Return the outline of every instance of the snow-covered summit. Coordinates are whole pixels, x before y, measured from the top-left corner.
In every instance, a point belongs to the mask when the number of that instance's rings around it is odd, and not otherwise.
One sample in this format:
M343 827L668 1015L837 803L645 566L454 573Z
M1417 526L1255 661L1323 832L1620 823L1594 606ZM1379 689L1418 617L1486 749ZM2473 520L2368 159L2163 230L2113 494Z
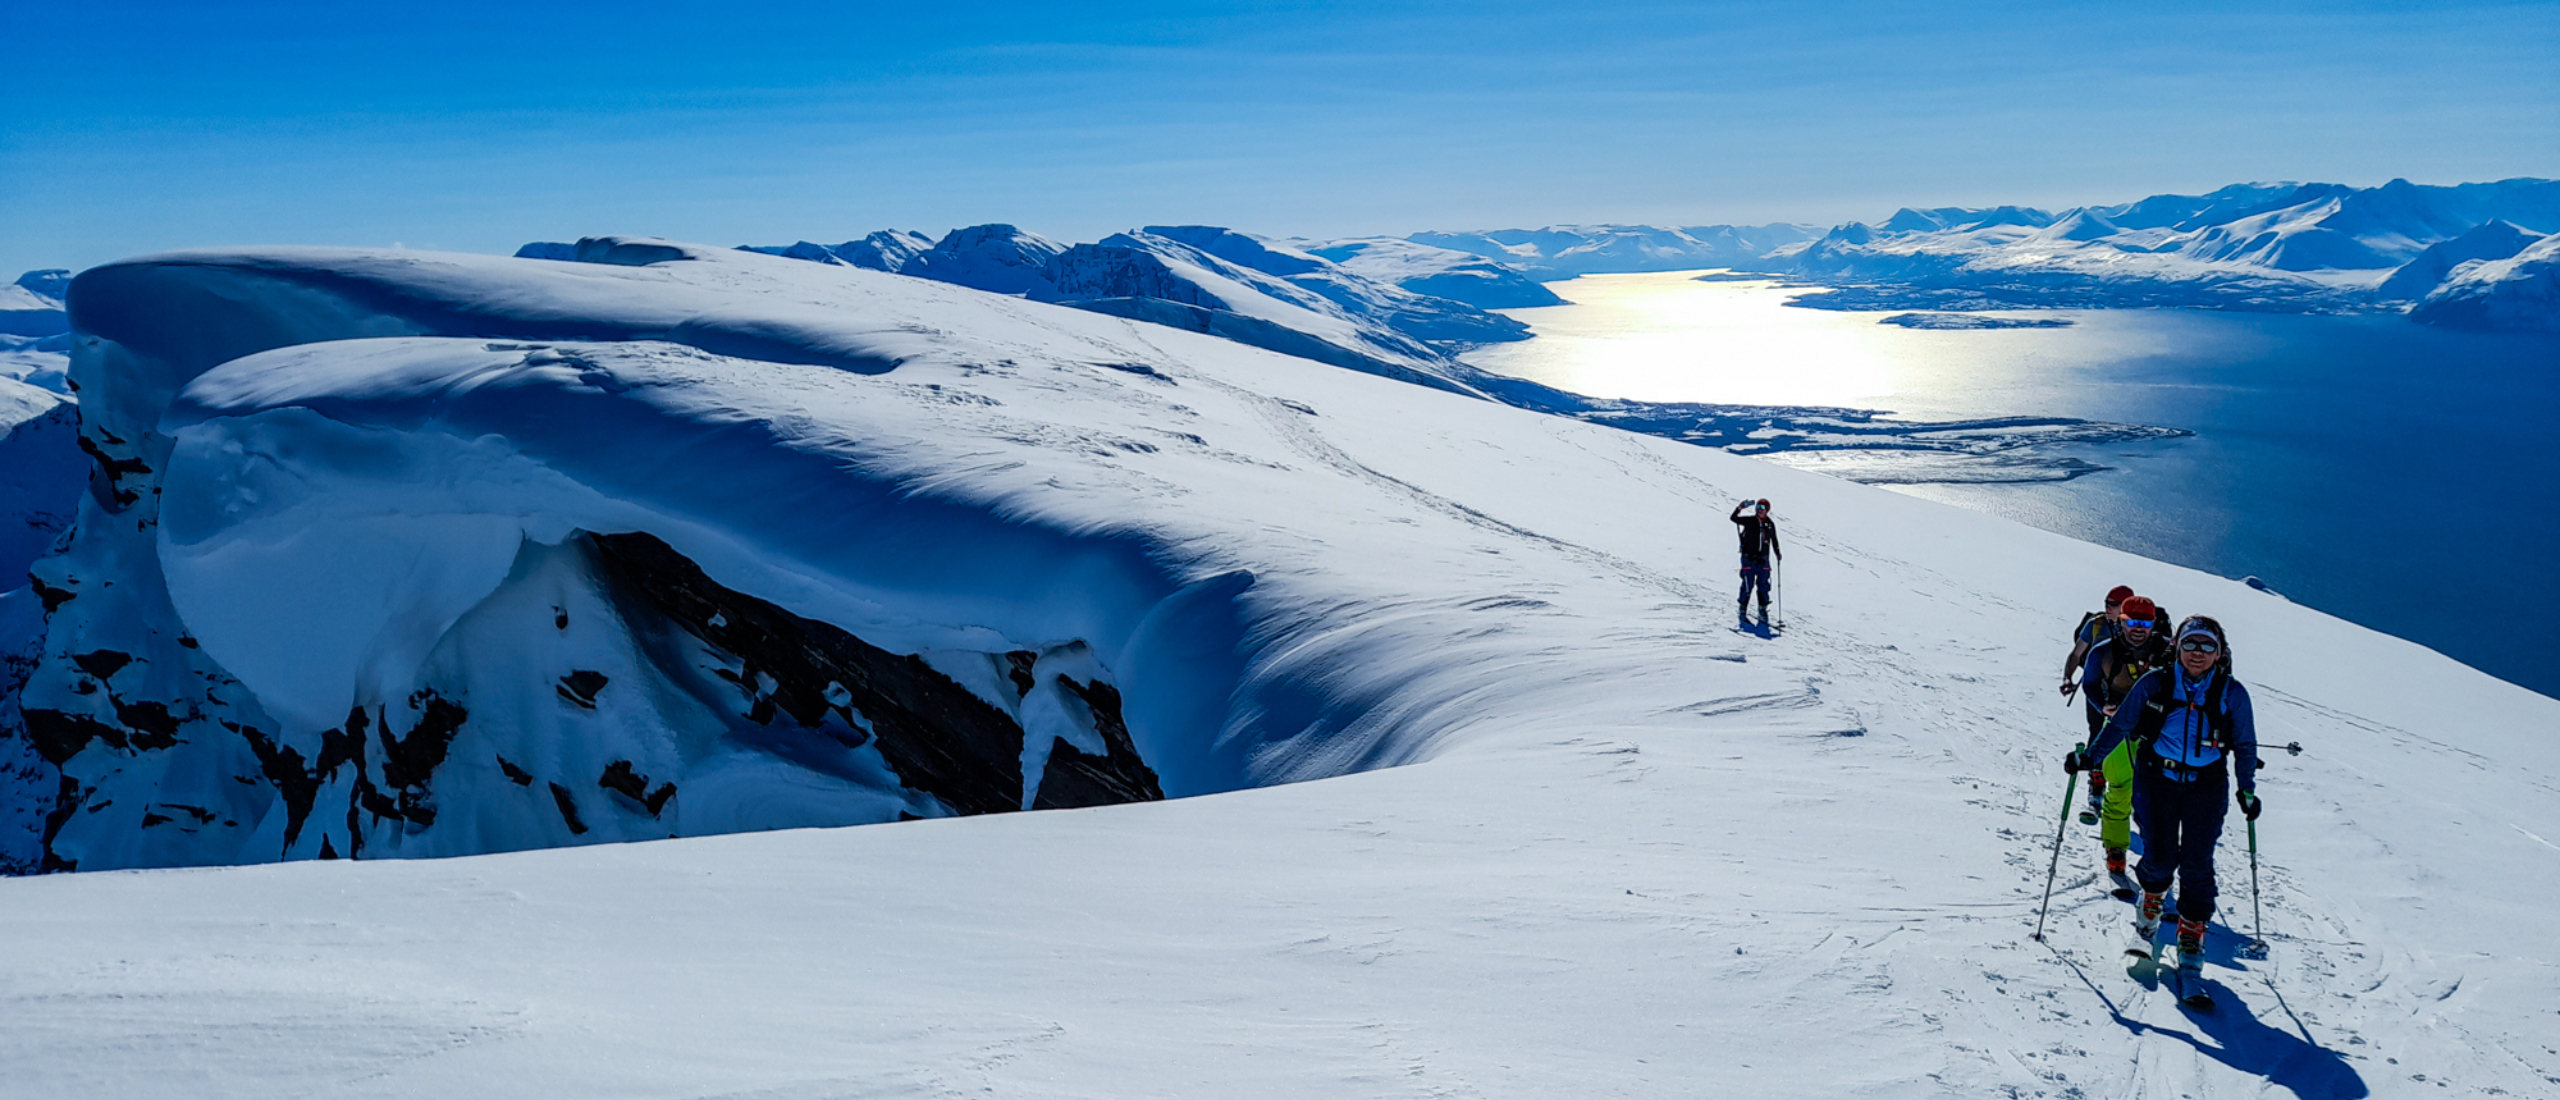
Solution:
M68 325L64 310L63 295L70 272L56 269L25 272L14 283L0 287L0 337L51 337L67 331Z
M2435 243L2401 266L2377 287L2376 296L2384 300L2420 300L2442 285L2455 268L2469 261L2508 259L2545 236L2518 227L2506 221L2493 219L2454 237Z
M2489 329L2560 331L2560 233L2543 237L2509 257L2468 261L2455 266L2438 286L2410 310L2413 319L2432 324Z

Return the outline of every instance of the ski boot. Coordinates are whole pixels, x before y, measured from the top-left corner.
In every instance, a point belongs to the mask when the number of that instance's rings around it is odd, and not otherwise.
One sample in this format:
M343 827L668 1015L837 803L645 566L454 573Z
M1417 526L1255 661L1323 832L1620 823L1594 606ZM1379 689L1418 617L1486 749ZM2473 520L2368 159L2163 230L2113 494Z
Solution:
M2148 943L2155 939L2163 917L2166 898L2165 892L2152 892L2146 891L2142 894L2135 925L2136 931L2144 942Z
M2089 778L2087 802L2078 819L2085 825L2095 825L2100 821L2106 786L2103 776L2096 770L2097 766L2093 761Z
M2110 893L2118 900L2131 902L2137 898L2137 892L2128 873L2127 850L2121 847L2110 847L2105 850L2105 864L2106 872L2113 885Z
M2183 917L2178 920L2179 925L2177 938L2178 952L2177 969L2182 979L2190 979L2200 976L2204 954L2203 942L2206 932L2205 922L2187 920Z
M2214 997L2202 982L2203 944L2207 923L2180 918L2178 931L2177 988L2180 1002L2188 1008L2200 1011L2211 1011L2215 1005Z

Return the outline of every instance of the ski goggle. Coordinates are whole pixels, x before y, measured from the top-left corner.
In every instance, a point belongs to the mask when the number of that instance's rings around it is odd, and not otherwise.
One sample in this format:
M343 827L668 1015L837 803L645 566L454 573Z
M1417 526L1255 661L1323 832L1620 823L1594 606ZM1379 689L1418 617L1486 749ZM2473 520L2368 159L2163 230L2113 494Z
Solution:
M2192 636L2182 640L2179 644L2180 650L2210 654L2218 653L2221 647L2220 643L2211 637L2203 636Z
M2128 619L2123 621L2122 627L2129 630L2134 629L2148 630L2154 628L2155 624L2154 620L2146 620Z

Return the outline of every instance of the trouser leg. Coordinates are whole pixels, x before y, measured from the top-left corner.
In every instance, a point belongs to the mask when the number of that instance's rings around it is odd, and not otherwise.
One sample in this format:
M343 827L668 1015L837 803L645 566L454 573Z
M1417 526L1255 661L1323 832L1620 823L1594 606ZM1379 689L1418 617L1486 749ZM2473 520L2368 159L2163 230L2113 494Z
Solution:
M2181 849L2178 861L2178 914L2183 919L2200 923L2209 921L2214 913L2217 891L2214 863L2215 849L2229 808L2220 774L2210 774L2186 786L2180 814Z
M2099 777L2093 785L2104 798L2100 813L2102 846L2109 848L2126 848L2130 841L2133 795L2133 769L2132 748L2129 740L2118 745L2094 772Z
M1749 603L1756 587L1760 603L1764 608L1770 601L1770 570L1766 563L1755 563L1745 559L1741 569L1741 590L1738 602Z
M2145 892L2155 894L2167 892L2179 866L2181 837L2178 814L2178 785L2150 775L2138 775L2132 783L2133 819L2145 838L2144 853L2134 869L2136 879Z

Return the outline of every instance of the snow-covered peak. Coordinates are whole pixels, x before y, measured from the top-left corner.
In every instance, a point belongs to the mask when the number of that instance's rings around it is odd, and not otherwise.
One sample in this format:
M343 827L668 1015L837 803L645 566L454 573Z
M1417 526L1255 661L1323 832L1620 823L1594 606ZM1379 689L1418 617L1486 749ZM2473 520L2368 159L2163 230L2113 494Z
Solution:
M11 284L0 287L0 336L49 337L68 331L68 323L64 311L64 298L69 272L57 269L28 271Z
M1449 299L1484 309L1524 308L1563 304L1565 300L1515 266L1477 254L1403 239L1380 237L1309 243L1307 253L1335 262L1351 273L1418 293Z
M2560 331L2560 233L2541 238L2508 258L2462 262L2442 282L2410 311L2411 318L2427 323L2458 327L2516 330Z
M2492 220L2427 248L2397 270L2377 287L2376 294L2380 299L2414 301L2423 298L2439 286L2455 268L2469 261L2507 259L2543 237L2502 220Z
M988 224L953 230L932 247L908 258L898 269L901 273L1001 294L1034 293L1046 281L1041 269L1067 248L1047 238L1006 224Z

